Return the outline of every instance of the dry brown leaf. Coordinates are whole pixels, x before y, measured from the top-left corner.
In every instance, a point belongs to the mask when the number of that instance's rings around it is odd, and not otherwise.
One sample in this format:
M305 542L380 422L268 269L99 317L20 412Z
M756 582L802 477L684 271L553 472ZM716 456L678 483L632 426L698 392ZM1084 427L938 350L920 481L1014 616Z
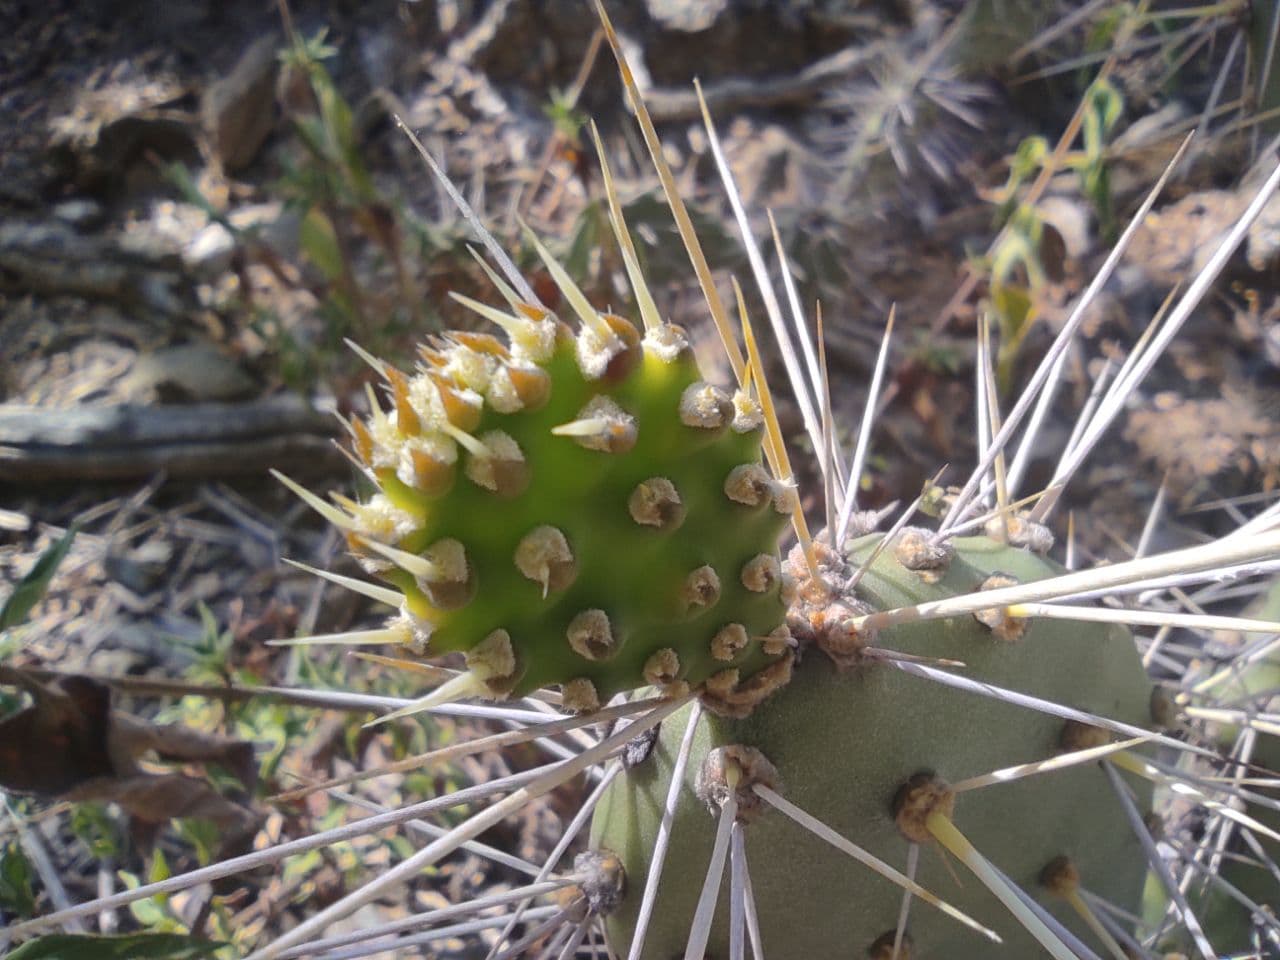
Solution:
M240 834L258 822L258 815L249 808L222 796L208 781L180 773L148 771L140 762L150 755L167 762L219 763L233 773L250 793L256 782L257 768L252 743L210 734L177 724L154 724L112 709L110 688L86 677L66 676L45 684L19 669L0 666L0 683L21 687L32 696L32 704L0 721L0 789L74 802L93 801L117 803L133 820L155 825L176 817L199 817Z

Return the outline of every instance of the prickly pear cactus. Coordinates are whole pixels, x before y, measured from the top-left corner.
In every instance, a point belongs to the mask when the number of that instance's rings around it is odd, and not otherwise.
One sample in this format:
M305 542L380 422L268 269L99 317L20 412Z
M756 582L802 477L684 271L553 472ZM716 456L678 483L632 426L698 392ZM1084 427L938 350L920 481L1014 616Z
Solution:
M1076 468L1206 291L1225 258L1215 253L1160 328L1079 422L1049 488L1021 499L1002 462L1020 416L1044 402L1102 282L1090 284L1002 428L985 322L979 350L981 463L952 500L937 533L911 528L854 539L808 532L744 296L736 288L743 352L608 14L596 9L739 389L732 393L703 381L682 331L662 321L646 284L598 141L611 223L643 327L594 307L535 239L534 245L578 323L573 330L546 309L492 237L480 233L504 279L486 265L507 310L459 298L506 336L454 331L431 340L409 373L364 354L384 383L366 419L350 422L351 451L370 493L326 500L285 479L300 497L339 527L367 572L388 584L313 571L397 610L384 627L287 640L291 643L395 644L404 655L372 659L423 673L413 655L466 666L427 695L380 716L383 721L475 696L498 700L543 694L518 709L450 704L461 712L500 719L519 728L365 771L376 776L517 742L539 743L554 761L297 838L273 838L252 852L2 928L0 950L13 938L284 861L297 854L484 802L367 882L256 947L246 960L432 951L430 943L484 930L492 957L576 957L603 930L611 958L709 960L779 960L1007 960L1221 954L1276 942L1277 802L1265 770L1280 767L1273 719L1280 668L1270 640L1202 682L1193 675L1212 650L1195 643L1156 660L1175 696L1155 700L1129 630L1113 624L1275 633L1276 622L1184 612L1178 603L1099 608L1071 601L1121 588L1168 595L1190 582L1247 580L1280 554L1275 504L1216 542L1066 575L1043 555L1053 539L1041 525ZM857 507L870 415L846 476L840 473L821 323L813 342L792 284L784 284L809 371L797 361L766 264L748 255L817 464L828 525ZM533 882L382 924L364 918L462 847L532 876ZM540 867L475 841L590 771L600 779ZM708 112L707 137L751 254L758 250ZM1178 798L1158 806L1188 820L1156 848L1152 781ZM1217 251L1238 243L1280 182L1277 170ZM382 709L387 700L308 689L303 703ZM893 321L891 314L866 407L876 410ZM1204 885L1183 892L1202 852L1210 854ZM1037 414L1022 430L1019 450L1037 449ZM1184 755L1172 775L1150 744ZM591 848L565 859L590 818ZM363 774L308 785L301 793L334 788ZM474 225L478 220L446 178L445 187ZM1148 918L1136 922L1149 869ZM788 521L798 545L781 559ZM1212 749L1235 740L1225 763ZM987 537L958 536L985 522Z
M622 317L597 313L573 290L584 323L577 336L545 310L515 300L512 314L472 304L509 333L509 344L487 335L451 333L422 351L422 364L412 376L369 358L385 377L392 409L351 424L354 452L381 489L340 518L351 546L368 570L392 583L406 598L390 630L417 652L466 654L468 690L450 687L450 694L475 693L500 699L558 685L570 710L592 710L618 691L652 685L671 693L716 677L725 698L748 707L789 675L789 661L777 541L795 503L794 491L774 481L760 463L762 417L758 404L743 393L731 396L703 380L678 328L657 324L643 337Z
M911 907L906 957L986 958L1044 956L1043 949L968 871L910 823L911 778L931 772L940 791L927 800L953 812L954 823L983 855L1088 942L1089 934L1069 908L1038 882L1045 867L1067 855L1087 888L1117 904L1137 904L1146 870L1142 851L1101 770L1092 764L952 795L945 786L1013 765L1044 759L1103 731L921 680L893 668L864 645L908 656L963 661L964 675L1137 725L1149 724L1150 687L1127 630L1113 626L1007 619L996 613L893 627L872 638L849 636L841 626L851 607L884 609L934 600L1004 582L1038 580L1059 572L1054 564L1028 551L983 538L957 538L953 555L923 556L924 538L909 530L875 560L853 594L807 603L804 583L791 619L796 636L811 641L791 683L745 720L706 716L696 731L672 830L673 837L642 956L663 959L683 955L717 827L706 806L723 750L758 749L756 764L739 763L743 782L764 777L766 785L869 853L901 869L913 840L922 841L917 882L1002 937L1000 946L918 899ZM890 956L903 891L739 788L739 814L765 956L779 958ZM618 852L626 868L629 894L608 921L612 945L626 956L685 724L679 714L665 723L650 755L612 784L593 822L593 844ZM866 558L878 536L852 544L847 559L823 564L830 583ZM727 913L721 909L705 955L728 957ZM1150 789L1134 783L1140 807L1150 804Z

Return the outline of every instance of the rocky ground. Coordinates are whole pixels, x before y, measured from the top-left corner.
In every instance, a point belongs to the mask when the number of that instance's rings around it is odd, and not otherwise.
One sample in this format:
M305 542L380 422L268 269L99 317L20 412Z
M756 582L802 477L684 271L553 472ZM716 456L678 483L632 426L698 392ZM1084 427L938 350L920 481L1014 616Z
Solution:
M345 336L403 362L423 335L462 320L443 295L452 288L479 295L486 282L465 249L471 235L391 118L416 130L498 237L517 247L521 219L547 237L601 304L620 301L602 231L601 188L582 118L597 119L664 309L699 334L707 327L585 0L438 0L270 4L266 0L0 3L0 233L0 580L15 583L73 522L83 530L8 664L134 677L282 683L331 681L261 642L317 627L337 630L369 616L348 597L277 561L281 555L341 570L342 546L264 475L270 465L337 488L350 482L330 414L360 409L369 372L341 346ZM940 463L972 462L973 333L993 290L983 254L999 254L995 216L1014 151L1034 133L1055 144L1081 102L1082 78L1106 69L1125 105L1104 156L1112 203L1121 224L1205 109L1240 96L1243 69L1229 60L1235 22L1226 17L1169 40L1142 33L1116 57L1090 56L1084 26L1046 39L1031 13L961 35L952 2L640 2L611 5L715 262L746 276L689 81L700 78L749 209L773 208L807 302L823 301L836 421L845 441L856 428L884 318L895 303L900 325L875 443L870 507L913 494ZM1178 510L1280 481L1280 305L1275 275L1280 208L1270 213L1075 491L1083 546L1102 552L1135 535L1154 489L1166 479ZM1257 137L1230 133L1239 108L1214 116L1136 243L1070 364L1061 423L1048 429L1042 476L1105 356L1119 354L1245 204ZM1029 293L1037 317L1008 365L1009 386L1025 375L1107 251L1108 231L1067 162L1040 193L1045 277ZM401 746L354 733L353 721L307 717L283 765L264 771L272 790L354 761L375 762ZM38 834L76 900L115 880L88 860L43 806ZM275 925L300 885L324 897L349 879L350 864L331 862L276 883L265 908L238 902L242 924ZM252 740L279 718L188 708L182 719ZM530 851L559 824L552 806L501 842ZM331 811L319 805L272 815L266 829L286 830ZM480 884L509 880L475 858L449 882ZM115 704L151 717L155 703L117 691ZM177 864L191 859L190 846L168 835L159 840ZM1168 525L1174 538L1210 521L1192 512ZM140 870L138 849L123 844L117 865ZM488 775L513 757L462 773Z

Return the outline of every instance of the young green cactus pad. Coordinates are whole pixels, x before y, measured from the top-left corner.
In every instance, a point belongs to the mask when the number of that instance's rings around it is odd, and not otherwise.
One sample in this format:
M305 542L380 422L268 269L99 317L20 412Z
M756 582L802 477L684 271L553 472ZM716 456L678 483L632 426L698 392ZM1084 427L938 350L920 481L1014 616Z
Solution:
M844 838L887 864L905 864L912 841L895 818L895 799L914 774L927 770L963 791L954 796L954 823L983 855L1086 940L1088 928L1036 882L1042 870L1058 856L1069 855L1090 891L1133 910L1147 872L1142 852L1101 771L1091 764L966 791L964 781L998 769L1061 755L1076 728L1073 722L931 683L893 668L890 654L965 662L965 676L1140 726L1147 724L1151 688L1128 633L1123 627L1037 620L1013 637L1007 619L993 627L973 616L885 628L874 640L877 652L854 653L844 670L822 651L828 638L798 622L793 632L813 638L789 686L745 720L705 717L693 734L671 827L674 836L648 926L644 957L678 957L686 946L717 827L699 786L721 747L754 748L773 766L767 787ZM750 814L738 813L763 948L770 960L864 955L886 931L893 941L903 890L755 797ZM681 713L664 724L650 756L613 781L593 819L592 842L620 854L630 883L623 905L607 919L611 945L621 956L628 952L687 718ZM1002 946L928 903L913 906L906 927L916 957L1039 957L1043 948L1009 913L935 842L919 856L915 881L1002 938ZM974 591L997 573L1026 583L1059 573L1057 565L1030 552L983 538L957 538L953 554L932 569L910 570L911 550L882 550L857 585L855 605L884 610ZM724 897L706 948L708 956L729 956L729 916ZM881 537L875 536L850 544L847 563L860 567ZM811 609L810 619L850 605L838 597ZM1150 785L1137 789L1140 805L1150 807ZM828 581L838 582L841 574L827 567Z
M701 686L710 676L734 676L735 697L758 698L786 679L790 659L777 543L795 504L794 491L773 479L760 462L763 418L758 403L742 390L734 396L703 381L680 329L657 323L642 338L627 319L594 311L560 274L584 324L576 336L544 309L515 300L511 314L470 302L509 332L510 346L486 335L451 333L422 351L422 364L411 376L369 358L385 376L394 409L351 424L354 451L379 491L335 514L365 568L389 581L405 598L388 631L417 653L465 653L468 672L448 687L448 695L516 696L558 685L569 709L589 712L617 692L652 684L669 692Z

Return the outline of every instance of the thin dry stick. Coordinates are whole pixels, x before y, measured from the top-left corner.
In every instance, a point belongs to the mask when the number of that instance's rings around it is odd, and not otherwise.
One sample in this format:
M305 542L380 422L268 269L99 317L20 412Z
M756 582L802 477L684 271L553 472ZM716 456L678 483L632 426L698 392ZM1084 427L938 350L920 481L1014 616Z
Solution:
M1056 145L1022 202L1026 206L1033 206L1043 194L1056 174L1061 168L1082 126L1088 106L1088 98L1082 98ZM965 279L931 324L930 332L934 337L941 332L961 305L967 301L976 288L981 278L978 272L970 268ZM1105 80L1114 68L1117 57L1114 53L1100 69L1094 83ZM1010 228L1005 226L987 248L988 259L1006 239Z
M314 941L307 945L281 954L280 960L300 960L324 950L329 950L378 937L387 936L413 930L418 927L469 914L477 914L483 910L526 898L549 895L577 882L580 878L570 876L528 885L474 899L463 903L416 914L403 918Z
M37 832L31 829L21 816L15 812L5 798L4 803L5 811L15 827L20 845L28 860L32 863L56 910L61 911L71 911L73 904L49 855ZM78 916L67 924L67 929L77 933L87 933L88 927Z
M455 850L462 842L474 838L484 831L598 762L681 707L688 700L688 696L667 702L573 759L556 765L513 793L465 821L444 837L432 843L347 896L309 917L296 927L253 954L248 960L275 960L284 949L303 943L332 923L349 916L387 891L396 888Z
M558 768L561 764L550 764L468 788L446 796L420 802L385 814L370 816L346 825L243 855L156 882L144 885L16 924L9 928L10 934L24 936L105 909L115 909L145 898L175 893L195 886L279 862L296 854L378 832L388 827L528 784Z
M1046 46L1078 25L1085 22L1102 7L1107 6L1111 0L1090 0L1090 2L1068 13L1014 51L1009 57L1008 62L1014 64Z
M656 706L662 700L656 698L648 700L624 703L586 715L554 720L531 728L514 730L463 741L371 769L362 770L345 777L333 778L279 794L270 799L274 802L295 801L315 792L383 776L420 769L429 765L453 760L476 753L499 749L541 737L554 735L598 723L608 723L619 718L630 716Z
M541 157L534 169L534 174L521 191L517 204L518 215L522 218L527 216L540 187L557 154L565 143L564 135L558 129L554 129ZM564 103L571 110L576 106L596 61L604 37L601 29L597 28L592 35L576 76L566 92Z

